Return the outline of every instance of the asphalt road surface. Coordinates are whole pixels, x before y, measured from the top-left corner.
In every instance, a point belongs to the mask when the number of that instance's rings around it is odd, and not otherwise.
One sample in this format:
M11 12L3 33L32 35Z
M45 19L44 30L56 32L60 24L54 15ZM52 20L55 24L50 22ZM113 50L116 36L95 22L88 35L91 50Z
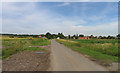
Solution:
M52 52L51 55L51 60L52 70L55 71L107 71L107 69L101 66L90 60L86 58L82 55L76 52L71 50L71 49L66 47L63 45L59 43L54 40L52 40L51 43L52 50L50 51Z

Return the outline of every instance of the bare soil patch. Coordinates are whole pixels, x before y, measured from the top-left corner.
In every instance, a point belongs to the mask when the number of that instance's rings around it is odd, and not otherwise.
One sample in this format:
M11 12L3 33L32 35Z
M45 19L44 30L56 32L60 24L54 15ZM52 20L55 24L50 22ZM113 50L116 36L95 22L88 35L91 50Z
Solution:
M49 49L49 47L50 45L46 46L27 46L30 47L38 47L42 48Z
M5 71L45 71L49 69L50 65L50 46L48 46L44 48L49 50L45 51L26 51L20 52L16 54L15 54L4 60L3 59L2 66L2 70ZM42 53L35 53L37 52L44 52Z

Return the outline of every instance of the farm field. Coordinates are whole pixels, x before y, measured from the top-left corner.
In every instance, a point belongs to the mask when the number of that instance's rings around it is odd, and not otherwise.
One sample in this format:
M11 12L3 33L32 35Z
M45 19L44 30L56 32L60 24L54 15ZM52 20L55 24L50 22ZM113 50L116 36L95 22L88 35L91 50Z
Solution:
M30 47L33 46L42 46L49 45L50 44L50 40L46 39L42 39L38 38L39 39L32 38L34 39L24 38L3 38L2 41L2 59L5 59L14 54L18 53L18 52L27 50L30 51L34 51L39 50L44 51L48 50L40 47Z
M2 40L2 61L3 59L2 64L2 70L5 71L37 71L44 70L44 71L48 70L48 69L50 65L50 58L49 60L50 52L50 47L51 49L50 44L51 44L50 40L46 39L38 38L7 38L3 37Z
M103 39L105 40L101 39L97 39L83 40L73 39L69 40L57 39L56 41L62 44L63 44L68 47L75 51L77 51L83 54L85 54L95 59L100 62L108 63L109 64L113 62L118 62L118 48L119 44L118 46L118 40L112 39Z

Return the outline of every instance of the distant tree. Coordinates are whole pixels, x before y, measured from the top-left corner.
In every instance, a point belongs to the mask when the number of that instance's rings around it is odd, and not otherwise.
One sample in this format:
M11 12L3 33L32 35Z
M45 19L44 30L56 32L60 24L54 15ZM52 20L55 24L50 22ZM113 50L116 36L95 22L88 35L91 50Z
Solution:
M35 38L39 38L39 35L32 35L34 39Z
M75 37L77 36L75 35L74 36L73 34L72 39L77 39Z
M107 39L107 37L105 36L103 36L102 39Z
M112 35L112 39L115 39L114 35L113 37Z
M54 39L58 37L58 35L56 34L52 34L52 38Z
M110 36L110 35L106 38L109 39L115 39L115 37L114 36Z
M11 35L8 37L13 38L14 38L14 35Z
M107 39L111 39L111 37L112 36L108 35Z
M92 39L95 37L92 35L89 37Z
M64 39L66 37L62 34L64 33L58 33L58 37L61 37L59 38Z
M49 39L52 39L52 37L51 33L47 32L45 36L46 37Z
M68 35L68 38L71 39L71 37L72 36Z
M44 37L46 35L42 34L41 33L41 37Z
M102 36L99 36L98 39L102 39Z
M82 34L80 34L79 37L84 37L84 35Z
M97 39L97 36L95 36L94 39Z
M79 35L78 37L78 33L75 38L78 39Z
M78 37L78 33L77 35L73 35L72 38L73 39L78 39L79 35Z
M120 34L119 35L118 33L117 38L120 39Z

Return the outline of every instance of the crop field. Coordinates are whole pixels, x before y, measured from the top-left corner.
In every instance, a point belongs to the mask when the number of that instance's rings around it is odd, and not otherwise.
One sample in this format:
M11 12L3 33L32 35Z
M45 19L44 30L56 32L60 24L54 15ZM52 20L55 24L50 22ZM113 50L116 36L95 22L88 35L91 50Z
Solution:
M108 63L114 62L118 62L118 49L119 43L118 45L118 40L114 39L97 39L83 40L74 39L68 40L58 39L60 40L56 40L60 43L63 44L68 47L72 49L73 50L77 51L81 53L86 54L92 57L93 58L98 59L96 60L102 61Z
M50 44L50 40L46 39L45 39L40 38L42 39L38 38L34 39L36 38L31 39L27 38L3 38L2 41L2 59L5 59L14 54L18 52L26 50L33 51L39 50L44 51L46 51L46 49L39 47L28 47L31 46L42 46L49 45Z

